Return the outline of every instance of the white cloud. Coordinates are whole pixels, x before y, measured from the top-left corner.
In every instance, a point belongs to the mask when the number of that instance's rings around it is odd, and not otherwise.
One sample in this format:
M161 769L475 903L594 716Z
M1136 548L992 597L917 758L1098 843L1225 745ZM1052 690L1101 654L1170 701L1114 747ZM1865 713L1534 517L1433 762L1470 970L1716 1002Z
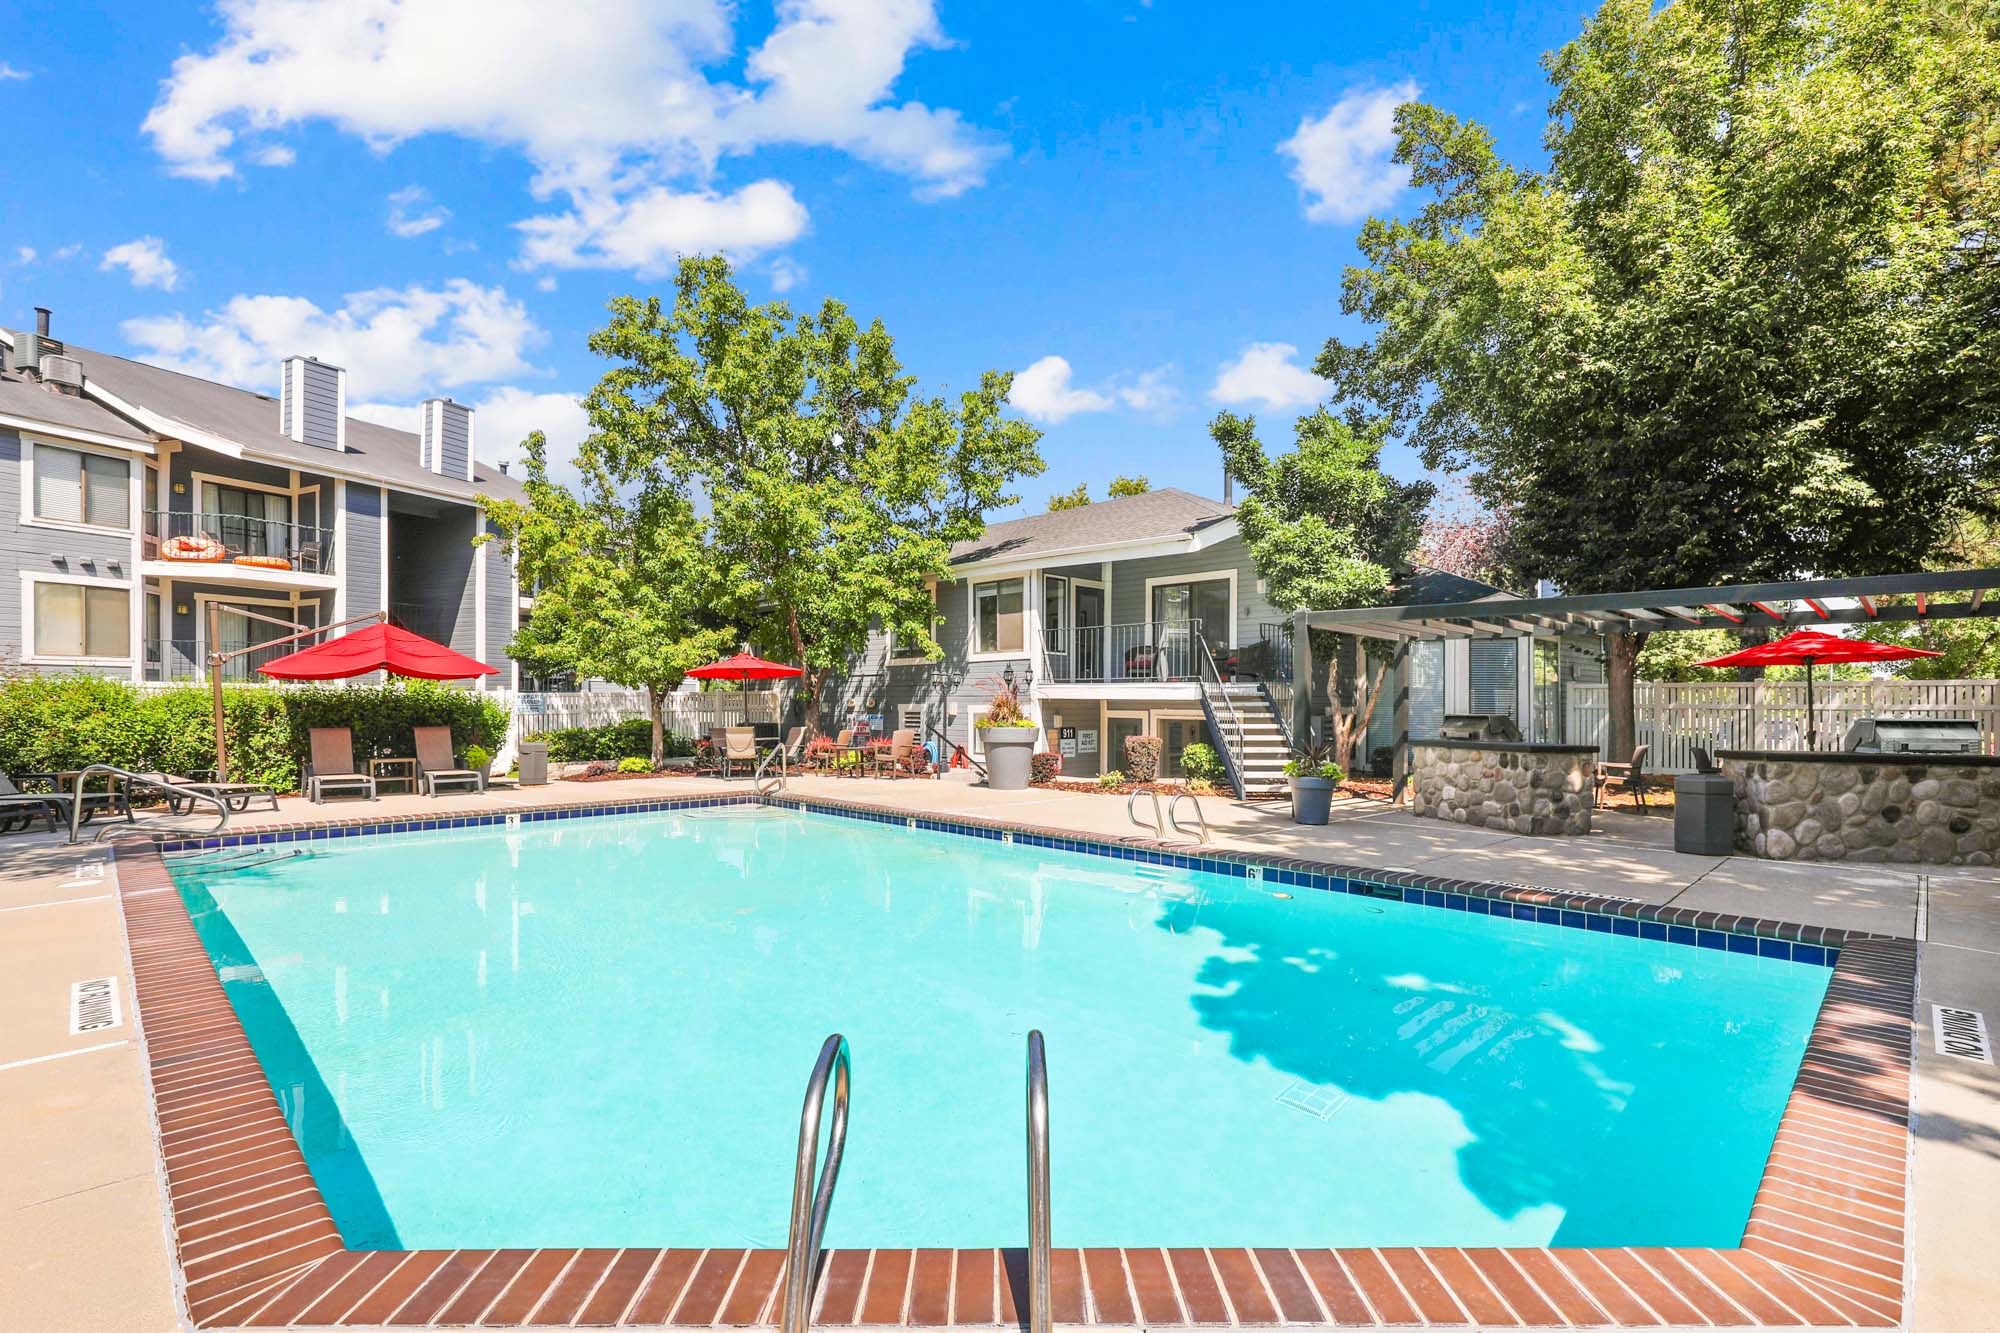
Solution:
M1112 397L1104 393L1072 387L1072 366L1064 357L1048 354L1015 375L1009 400L1012 405L1034 420L1053 425L1079 414L1108 410L1114 405Z
M104 271L122 267L128 274L131 282L135 287L153 287L172 292L179 284L182 272L178 265L166 255L164 240L150 234L115 246L105 252L99 266Z
M82 243L73 243L58 248L51 256L52 260L63 261L72 259L82 252L83 248Z
M12 65L6 62L0 62L0 82L18 80L26 80L31 77L30 73Z
M686 244L713 247L732 240L721 228L748 210L754 236L733 247L739 255L786 242L804 229L805 210L784 182L765 180L733 191L715 179L720 159L771 145L830 147L910 177L922 197L950 197L976 185L1003 150L966 126L955 111L893 98L911 52L946 44L930 0L778 0L773 30L745 55L735 49L735 8L725 0L591 0L555 25L543 0L347 0L336 6L301 0L232 0L222 6L224 33L209 49L179 57L142 126L173 173L210 181L233 175L244 140L323 120L383 151L421 134L449 134L522 152L537 170L532 189L541 200L565 195L567 209L524 222L524 256L531 264L652 266ZM711 66L740 67L743 83L710 77Z
M1303 407L1319 401L1327 391L1326 381L1294 362L1299 348L1289 343L1249 343L1235 361L1222 365L1209 396L1215 401L1228 404L1261 406L1275 410Z
M576 450L590 430L579 395L551 392L537 393L511 385L497 387L469 405L475 410L475 450L479 461L484 465L511 464L513 476L521 477L522 443L530 432L540 430L546 435L551 476L573 486L580 479L575 467ZM420 428L420 406L369 402L351 406L350 413L357 417L414 433Z
M269 392L274 389L280 361L289 354L308 354L348 369L352 394L395 398L518 376L529 368L525 352L546 338L525 308L502 289L455 278L435 287L383 288L349 294L337 310L326 311L305 298L274 295L240 295L195 321L183 315L128 319L119 328L143 359L220 381Z
M28 246L21 246L17 248L16 264L21 265L32 264L36 259L38 253L35 248Z
M1180 390L1171 380L1176 368L1168 365L1143 372L1117 389L1117 397L1128 408L1134 411L1159 416L1169 415L1179 409L1183 400Z
M807 276L807 271L804 266L784 256L780 256L772 261L768 267L769 276L774 291L780 294L788 292L805 280Z
M1420 90L1413 82L1405 81L1388 88L1358 88L1350 90L1320 117L1304 117L1293 137L1279 145L1279 152L1293 160L1291 175L1300 187L1307 218L1316 222L1352 222L1388 206L1409 183L1408 169L1389 160L1395 146L1394 111L1398 105L1414 99Z
M281 144L270 144L251 153L251 161L256 165L273 168L291 167L296 161L296 151L289 146Z
M559 281L552 275L544 274L536 280L536 290L546 293L557 290Z
M411 185L391 193L387 198L389 208L387 222L388 230L397 237L408 239L423 235L440 228L450 216L449 210L432 202L427 191L420 186Z
M723 251L741 259L790 242L805 232L809 216L788 185L770 179L754 182L731 194L702 191L682 192L665 185L622 196L614 191L585 190L571 194L575 206L566 213L529 218L515 225L523 235L522 262L531 267L626 269L648 278L670 272L679 256L706 251Z

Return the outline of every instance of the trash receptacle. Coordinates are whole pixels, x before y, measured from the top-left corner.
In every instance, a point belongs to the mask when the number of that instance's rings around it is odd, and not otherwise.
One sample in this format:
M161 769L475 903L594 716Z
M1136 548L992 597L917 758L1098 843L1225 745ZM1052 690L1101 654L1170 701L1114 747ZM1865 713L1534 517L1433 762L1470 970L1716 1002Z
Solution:
M519 782L521 786L538 786L548 784L548 746L546 742L522 742L519 746Z
M1676 852L1725 857L1733 853L1735 830L1734 787L1731 778L1721 774L1689 774L1676 777L1674 845Z

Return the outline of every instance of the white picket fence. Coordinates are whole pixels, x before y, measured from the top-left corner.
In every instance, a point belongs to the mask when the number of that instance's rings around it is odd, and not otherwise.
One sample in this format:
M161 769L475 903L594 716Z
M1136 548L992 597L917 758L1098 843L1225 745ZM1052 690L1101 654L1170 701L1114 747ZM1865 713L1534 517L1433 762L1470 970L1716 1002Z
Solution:
M1698 683L1637 682L1635 690L1636 743L1649 745L1647 769L1662 773L1692 772L1695 767L1693 749L1805 750L1806 746L1806 688L1803 681ZM1820 750L1838 749L1849 725L1858 718L1893 715L1976 719L1988 754L2000 753L2000 681L1924 681L1874 679L1814 681L1813 711ZM1564 739L1573 744L1597 744L1608 759L1608 685L1567 684Z
M634 690L578 692L523 692L514 696L515 734L525 738L559 729L601 725L648 716L644 691ZM772 690L678 693L667 696L666 729L677 734L701 736L716 726L781 722L788 713L792 690L788 685Z

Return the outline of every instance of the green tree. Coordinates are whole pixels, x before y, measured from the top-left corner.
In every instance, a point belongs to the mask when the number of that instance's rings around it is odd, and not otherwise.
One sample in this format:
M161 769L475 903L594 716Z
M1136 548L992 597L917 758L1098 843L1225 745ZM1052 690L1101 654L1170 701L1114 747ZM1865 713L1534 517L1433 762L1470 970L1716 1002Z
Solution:
M1091 502L1088 492L1087 483L1079 483L1071 490L1050 495L1047 507L1049 513L1088 506Z
M1893 674L1919 680L1985 679L2000 676L2000 618L1983 617L1869 623L1860 628L1860 637L1938 652L1941 656L1888 664L1884 669ZM2000 526L1975 522L1962 525L1943 557L1934 564L1940 568L2000 568ZM1885 605L1898 605L1915 599L1897 598L1883 600Z
M656 768L665 758L664 702L691 668L727 652L737 636L717 610L720 585L716 556L706 545L707 526L696 514L684 484L665 468L647 469L638 485L619 486L605 460L615 452L629 462L649 447L645 427L614 404L589 404L593 433L582 445L577 463L583 479L580 496L548 477L545 438L537 431L525 443L525 501L486 499L487 511L503 541L515 552L523 588L532 588L534 602L508 651L518 658L645 690L652 727L652 758Z
M828 299L816 313L796 314L783 302L751 305L720 258L683 260L670 306L657 297L614 299L609 323L591 337L591 348L615 363L585 401L594 421L616 419L623 427L606 438L607 471L618 486L691 487L709 503L707 543L718 579L714 601L765 650L803 667L808 721L817 726L821 690L832 673L850 666L874 626L927 645L934 657L931 583L948 577L951 544L980 534L987 510L1015 502L1008 485L1043 470L1033 426L1001 417L1012 376L992 371L956 399L917 397L880 320L863 327L840 302Z
M1297 419L1294 449L1273 459L1257 438L1255 419L1222 412L1210 424L1210 434L1222 452L1226 472L1243 490L1236 512L1238 530L1274 605L1287 612L1303 609L1327 610L1381 603L1395 578L1406 573L1434 487L1428 482L1400 483L1381 472L1379 454L1386 441L1386 422L1364 427L1321 410ZM1334 743L1341 766L1351 768L1352 742L1366 729L1387 663L1380 660L1360 714L1336 706Z
M1108 497L1114 499L1148 493L1151 489L1149 478L1143 474L1133 476L1122 475L1114 477L1107 488Z
M2000 40L1992 6L1948 6L1921 0L1607 1L1576 39L1544 60L1555 91L1544 172L1501 161L1486 130L1422 103L1399 108L1397 158L1434 197L1414 219L1367 222L1359 241L1367 263L1346 273L1342 308L1378 326L1370 344L1329 341L1316 366L1343 397L1387 414L1431 466L1470 469L1477 494L1508 512L1527 571L1577 593L1918 568L1960 515L1994 512L2000 464L2000 208ZM1613 750L1632 746L1631 682L1644 635L1624 632L1611 641Z

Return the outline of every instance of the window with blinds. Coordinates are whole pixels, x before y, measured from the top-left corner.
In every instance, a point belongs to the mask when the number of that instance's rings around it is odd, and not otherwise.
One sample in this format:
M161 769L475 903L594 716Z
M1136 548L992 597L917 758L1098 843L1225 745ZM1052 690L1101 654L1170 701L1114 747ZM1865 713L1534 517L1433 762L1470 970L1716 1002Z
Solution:
M1408 650L1409 690L1409 734L1413 739L1434 738L1440 734L1444 713L1444 646L1441 640L1412 643Z
M1510 639L1476 639L1469 642L1469 711L1474 714L1504 714L1519 721L1518 643Z
M34 584L34 652L37 657L122 659L130 657L130 589L42 582Z
M37 444L34 451L34 515L40 519L116 529L130 528L130 463L124 459Z

